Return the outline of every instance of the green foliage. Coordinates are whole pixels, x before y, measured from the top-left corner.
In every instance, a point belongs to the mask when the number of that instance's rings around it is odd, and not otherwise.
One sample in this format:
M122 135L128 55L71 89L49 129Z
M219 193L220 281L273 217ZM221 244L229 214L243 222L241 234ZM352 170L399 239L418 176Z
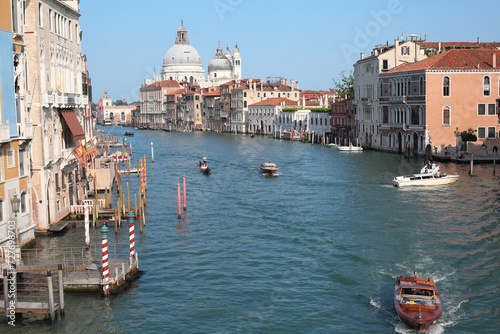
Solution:
M122 101L124 100L116 100L114 103L115 106L121 106L128 105L124 102Z
M333 87L336 91L339 97L343 99L349 98L353 98L354 96L354 78L352 69L347 77L345 71L343 71L339 74L339 78L337 81L334 77L333 79Z
M477 130L470 128L466 131L464 131L460 133L461 138L463 142L475 142L477 141L477 137L474 133L478 131Z

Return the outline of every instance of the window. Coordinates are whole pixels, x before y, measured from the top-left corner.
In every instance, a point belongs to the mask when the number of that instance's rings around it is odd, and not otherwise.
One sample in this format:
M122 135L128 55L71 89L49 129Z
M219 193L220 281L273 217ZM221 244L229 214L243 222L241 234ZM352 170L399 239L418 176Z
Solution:
M425 95L425 90L424 81L423 77L420 77L419 82L419 89L420 95Z
M19 167L20 173L18 173L22 176L25 175L24 157L25 153L23 149L22 151L20 148L19 153Z
M488 104L488 115L494 115L496 114L495 109L495 104Z
M386 59L385 58L382 62L382 70L388 70L389 68L389 61Z
M477 132L478 136L477 134L478 139L485 139L485 127L478 127Z
M490 78L487 76L485 76L483 80L483 95L486 96L490 96Z
M496 129L496 127L488 127L488 139L495 139Z
M443 78L443 96L450 96L450 80L447 76Z
M57 172L55 175L55 182L56 190L58 193L60 189L59 188L59 175Z
M450 108L447 106L446 105L443 109L443 113L442 124L444 126L450 126Z
M480 115L484 115L486 114L485 111L485 104L478 104L478 113L476 114Z
M38 8L38 13L39 27L42 27L43 29L43 10L42 3L39 3Z
M14 150L12 148L8 148L7 151L7 166L8 168L12 168L16 166L15 165Z
M21 213L25 213L27 210L27 209L26 192L22 192L24 193L21 193L20 211Z
M50 32L53 32L53 16L52 11L53 10L49 9L49 17L48 15L49 21L49 28Z

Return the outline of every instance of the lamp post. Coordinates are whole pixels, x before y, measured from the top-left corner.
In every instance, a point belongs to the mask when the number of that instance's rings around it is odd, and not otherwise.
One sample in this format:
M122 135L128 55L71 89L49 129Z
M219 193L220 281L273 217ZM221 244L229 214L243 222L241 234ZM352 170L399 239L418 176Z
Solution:
M20 250L19 246L18 229L17 215L19 211L19 207L21 201L17 194L14 194L12 199L11 200L12 212L14 213L15 217L15 258L16 264L20 264Z

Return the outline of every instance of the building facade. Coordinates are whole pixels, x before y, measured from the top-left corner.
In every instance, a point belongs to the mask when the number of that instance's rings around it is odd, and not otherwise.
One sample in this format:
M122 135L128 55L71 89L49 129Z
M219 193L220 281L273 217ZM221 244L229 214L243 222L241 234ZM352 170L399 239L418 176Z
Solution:
M23 1L0 1L0 63L2 67L0 74L0 190L0 247L5 246L14 233L16 246L24 246L34 239L34 227L32 216L30 164L30 154L32 150L33 128L29 115L31 104L30 88L28 78L27 60L25 51L26 47L24 36L26 12ZM12 203L15 198L20 200L18 212L14 212Z
M482 154L481 148L483 144L491 150L494 146L500 146L500 122L498 109L500 96L500 67L497 60L500 56L500 50L476 49L453 49L419 62L402 65L380 76L382 93L380 99L382 114L381 130L379 137L383 150L401 152L408 147L416 154L423 154L426 146L430 144L435 154L444 155L446 147L458 147L459 150ZM470 142L465 146L459 133L472 129L477 136L477 142Z
M75 147L86 140L86 132L82 127L89 103L88 96L83 94L82 87L83 57L81 53L81 32L79 24L79 0L61 1L39 0L26 2L26 30L31 33L25 35L26 43L26 53L28 60L28 79L32 96L32 100L30 113L34 128L34 135L31 160L33 218L38 230L45 230L68 215L70 211L70 206L79 202L85 195L84 181L81 177L81 170L72 152Z
M286 98L274 98L266 99L256 103L249 105L248 112L248 132L258 134L271 134L280 129L277 126L277 116L281 113L283 108L290 107L297 107L297 102Z

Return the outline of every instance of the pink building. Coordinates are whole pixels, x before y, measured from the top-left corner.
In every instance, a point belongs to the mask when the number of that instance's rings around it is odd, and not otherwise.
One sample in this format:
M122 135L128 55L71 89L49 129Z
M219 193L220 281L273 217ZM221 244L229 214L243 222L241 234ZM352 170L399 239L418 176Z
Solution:
M487 153L480 148L483 143L488 146L489 156L494 146L500 146L500 122L498 113L500 92L500 69L498 62L500 58L500 50L492 49L453 49L418 62L401 65L381 75L380 84L381 141L383 150L400 152L409 147L414 153L423 154L427 144L431 145L438 155L443 155L447 146L457 146L472 153ZM478 140L464 145L459 134L469 129L474 130Z

